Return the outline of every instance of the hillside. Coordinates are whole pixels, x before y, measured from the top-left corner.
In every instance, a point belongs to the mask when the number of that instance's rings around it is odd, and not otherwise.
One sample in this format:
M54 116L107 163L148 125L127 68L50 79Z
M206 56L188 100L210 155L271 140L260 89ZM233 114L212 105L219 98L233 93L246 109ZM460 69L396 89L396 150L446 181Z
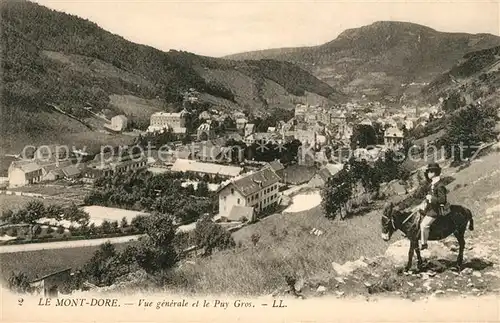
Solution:
M431 102L436 100L440 97L446 97L452 93L459 93L465 101L470 101L481 99L482 102L500 106L500 93L498 90L500 87L500 46L487 49L468 53L456 64L450 70L438 77L421 91L427 98Z
M130 42L119 36L109 33L90 21L49 9L31 2L10 0L1 3L1 41L4 45L2 65L4 83L2 99L3 115L1 131L3 149L9 151L40 140L66 142L68 134L77 134L77 138L88 137L84 142L95 141L93 137L105 122L82 108L91 106L94 113L105 112L109 115L123 113L143 123L153 111L159 111L182 101L182 93L190 88L194 88L201 93L201 97L214 104L230 110L248 108L261 112L277 107L291 108L296 102L342 100L343 96L328 85L291 63L266 60L256 62L250 61L233 61L200 56L191 53L175 51L163 52L154 48ZM72 118L58 112L46 104L52 104L77 118Z
M399 96L404 93L411 97L419 92L422 86L450 68L466 53L500 45L500 37L488 34L447 33L437 31L431 28L412 23L388 21L380 21L363 27L345 30L335 39L320 46L296 48L275 49L231 55L226 58L233 59L259 59L266 58L293 62L312 72L315 76L346 93L366 94L381 97L385 95Z

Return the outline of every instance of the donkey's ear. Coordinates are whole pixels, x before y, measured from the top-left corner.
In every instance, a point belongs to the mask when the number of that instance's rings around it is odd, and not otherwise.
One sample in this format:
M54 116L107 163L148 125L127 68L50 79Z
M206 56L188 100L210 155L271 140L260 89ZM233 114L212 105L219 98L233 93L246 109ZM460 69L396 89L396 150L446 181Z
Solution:
M383 213L385 216L389 216L392 211L393 207L393 202L389 202L391 201L387 202L386 202L383 208Z

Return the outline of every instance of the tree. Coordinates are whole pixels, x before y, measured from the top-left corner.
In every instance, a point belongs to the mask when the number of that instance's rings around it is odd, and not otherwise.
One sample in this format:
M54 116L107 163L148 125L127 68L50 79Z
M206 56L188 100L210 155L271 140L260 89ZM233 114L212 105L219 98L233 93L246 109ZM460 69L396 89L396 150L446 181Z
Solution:
M106 220L104 220L101 224L101 229L104 234L108 234L112 232L112 227L110 222Z
M223 228L219 225L213 222L208 218L203 218L197 222L196 227L194 231L194 238L197 246L205 249L205 255L211 255L214 250L222 250L232 248L236 245L235 242L230 233Z
M210 193L208 185L208 183L204 181L200 181L197 186L196 195L202 197L208 197Z
M321 191L322 199L322 207L324 211L327 218L335 219L336 215L339 213L341 214L352 195L353 189L351 179L348 171L344 165L344 168L337 173L333 176L329 178L325 186Z
M494 128L497 120L497 115L495 109L489 108L483 108L473 105L460 110L457 114L453 115L449 124L446 129L446 133L443 139L447 153L447 157L452 158L455 163L460 163L464 161L463 158L468 159L473 155L481 143L490 141L495 139L496 135Z
M127 219L128 218L124 217L121 219L120 226L121 228L125 228L129 226L128 225Z
M173 223L173 216L169 214L161 214L156 212L148 216L145 227L145 232L147 236L141 239L137 251L136 259L139 266L149 273L153 273L170 268L176 263L178 259L174 244L175 234L176 229Z
M351 147L354 149L358 147L363 148L368 146L377 144L378 139L374 127L368 125L362 124L358 124L354 129L353 134L351 138Z
M21 213L24 217L25 218L21 221L30 225L30 233L32 238L37 235L35 231L38 224L39 219L44 217L46 213L45 206L41 201L37 200L33 200L28 202L24 209L26 211Z
M116 278L123 274L116 270L119 259L118 260L116 249L110 242L103 243L89 261L85 265L83 269L84 274L90 282L100 286L107 286L112 284Z

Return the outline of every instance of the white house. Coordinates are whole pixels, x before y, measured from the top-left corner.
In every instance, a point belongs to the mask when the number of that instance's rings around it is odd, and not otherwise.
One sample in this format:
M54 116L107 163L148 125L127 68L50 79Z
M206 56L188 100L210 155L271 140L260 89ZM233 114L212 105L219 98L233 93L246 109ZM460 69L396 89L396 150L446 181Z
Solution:
M166 129L172 129L173 133L186 133L186 127L185 129L187 110L183 110L178 113L174 113L158 112L151 115L150 121L150 125L148 128L148 132L152 132L159 131Z
M254 133L255 131L255 125L250 123L248 124L246 124L244 128L244 136L246 137Z
M279 195L278 191L280 178L271 167L266 167L259 171L243 176L221 186L218 191L219 197L219 216L226 216L230 214L234 206L252 207L257 214L272 206L278 205L279 201Z
M39 165L34 162L30 161L13 161L9 167L8 172L9 187L18 187L36 183L41 181L42 177L42 169Z
M386 147L390 148L394 148L396 149L401 147L403 142L404 136L403 131L395 127L391 127L387 129L386 130L384 134L384 143Z
M111 118L111 128L112 130L120 132L123 131L127 128L128 120L124 115L118 115Z

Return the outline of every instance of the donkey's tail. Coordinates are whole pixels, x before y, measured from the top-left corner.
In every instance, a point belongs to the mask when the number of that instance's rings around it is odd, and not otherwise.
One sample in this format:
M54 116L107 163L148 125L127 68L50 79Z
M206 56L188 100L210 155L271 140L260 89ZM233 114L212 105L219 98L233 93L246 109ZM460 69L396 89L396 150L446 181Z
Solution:
M469 210L467 210L468 212L467 211L468 215L467 213L469 224L469 230L472 231L474 230L474 222L472 212Z

